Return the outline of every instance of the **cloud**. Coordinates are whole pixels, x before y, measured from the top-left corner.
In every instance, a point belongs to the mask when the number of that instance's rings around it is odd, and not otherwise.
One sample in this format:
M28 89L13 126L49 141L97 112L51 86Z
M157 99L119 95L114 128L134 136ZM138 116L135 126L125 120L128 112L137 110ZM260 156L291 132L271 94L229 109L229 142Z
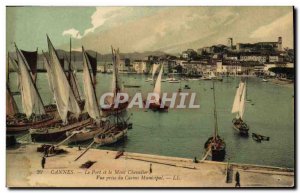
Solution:
M91 32L94 32L94 30L102 25L109 19L116 17L119 13L118 11L123 8L121 7L98 7L91 17L91 21L92 27L88 29L86 29L83 36L84 36Z
M292 33L293 29L292 13L290 8L262 8L208 7L167 7L162 9L158 9L142 7L137 8L129 7L102 7L97 9L91 16L91 27L84 30L80 36L80 41L74 41L74 45L79 46L83 44L91 49L96 50L102 53L109 53L110 44L119 47L122 52L138 52L159 50L171 53L178 53L185 49L190 48L197 49L204 46L208 46L216 44L226 44L226 37L233 37L236 42L243 42L272 41L279 36L283 36L284 42L287 46L292 45L293 39Z
M80 39L83 37L81 36L79 31L73 28L72 28L64 31L63 31L62 35L65 36L71 35L72 38Z
M293 35L293 13L291 12L266 25L260 27L251 33L250 38L263 39L267 39L270 37L275 37L282 36L285 40L290 41L290 40Z
M79 30L73 28L66 30L62 33L63 36L67 35L71 35L73 38L80 39L87 35L88 34L94 32L96 28L97 28L101 26L109 19L116 17L119 13L118 11L122 9L122 7L97 7L95 12L93 13L91 17L91 21L92 27L85 30L82 36L79 31Z

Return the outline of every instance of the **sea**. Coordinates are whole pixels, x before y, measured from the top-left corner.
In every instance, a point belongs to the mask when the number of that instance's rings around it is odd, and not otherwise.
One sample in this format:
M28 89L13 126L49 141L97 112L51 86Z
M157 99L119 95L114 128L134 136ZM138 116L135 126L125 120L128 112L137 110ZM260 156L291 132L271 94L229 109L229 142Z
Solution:
M215 90L218 130L219 135L225 140L226 146L226 156L225 161L239 163L263 165L282 167L294 168L295 158L294 86L292 85L281 85L271 82L263 82L261 78L253 77L247 77L247 101L244 116L245 122L250 126L249 137L242 137L232 128L232 120L236 115L231 113L231 110L237 87L240 81L241 77L224 77L222 81L215 81ZM162 82L162 91L170 93L177 92L179 88L182 88L182 92L196 92L196 101L200 106L200 108L194 109L169 109L169 111L164 113L141 109L129 109L128 113L133 124L133 128L128 131L128 135L126 139L113 145L97 148L111 150L123 150L129 152L188 158L194 159L194 157L201 159L205 153L204 144L208 138L213 135L214 127L214 107L212 81L198 80L182 80L181 83L176 83ZM128 92L131 97L138 92L147 93L153 91L153 86L152 82L145 82L151 75L127 74L121 74L122 84L140 86L135 88L124 88L124 91ZM37 86L44 104L49 104L53 102L53 97L50 91L46 73L38 73ZM112 74L106 74L98 73L97 77L96 92L99 98L102 93L111 91L112 85ZM12 91L17 91L18 79L16 73L11 73L9 83ZM269 141L258 142L252 139L251 133L256 133L270 137ZM76 73L81 93L83 93L82 78L82 73ZM14 95L19 109L22 109L21 100L20 95ZM185 90L184 85L188 85L191 89ZM82 145L90 144L89 142Z

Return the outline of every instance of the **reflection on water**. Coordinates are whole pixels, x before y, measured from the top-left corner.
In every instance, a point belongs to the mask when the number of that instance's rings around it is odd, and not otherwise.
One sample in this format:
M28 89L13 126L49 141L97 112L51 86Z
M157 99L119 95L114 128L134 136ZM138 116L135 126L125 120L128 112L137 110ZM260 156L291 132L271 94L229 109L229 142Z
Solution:
M240 78L227 77L221 82L216 82L215 86L216 90L216 98L219 130L220 136L224 138L226 143L226 158L233 162L290 167L292 168L294 164L294 118L293 87L289 87L272 84L271 82L261 82L261 80L256 78L248 78L248 82L247 99L252 101L247 103L244 118L250 127L250 134L249 138L240 137L232 128L232 119L236 116L231 113L231 109L237 85L238 85ZM183 90L184 85L188 85L192 88L188 91L197 93L197 101L200 105L200 109L172 109L167 113L163 113L133 109L129 110L132 115L133 129L128 131L128 139L124 141L114 145L106 147L100 147L101 149L124 150L130 152L137 152L189 158L199 157L203 155L203 146L208 137L212 136L213 128L213 118L212 81L196 81L182 81L181 85ZM124 88L132 96L137 92L144 92L143 96L152 91L153 87L150 82L144 82L149 77L141 75L123 75L122 78L125 84L140 85L140 88ZM49 103L53 100L49 90L45 73L38 74L38 88L45 104ZM97 74L97 96L99 97L102 92L110 91L112 85L111 80L112 75L106 74ZM171 84L163 81L162 86L163 91L168 92L176 92L180 88L180 84ZM252 131L270 137L270 141L258 143L251 138ZM10 77L10 83L14 92L17 88L17 82L14 72ZM81 73L78 73L79 84L82 90L82 78ZM15 96L20 109L21 109L21 100L19 96Z

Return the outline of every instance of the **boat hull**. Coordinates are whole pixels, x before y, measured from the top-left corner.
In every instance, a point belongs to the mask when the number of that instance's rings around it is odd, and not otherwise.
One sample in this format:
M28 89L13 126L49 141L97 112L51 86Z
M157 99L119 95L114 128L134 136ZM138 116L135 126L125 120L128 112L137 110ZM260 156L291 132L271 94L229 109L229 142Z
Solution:
M212 161L217 161L221 162L224 161L226 153L225 149L221 149L223 150L212 150Z
M94 138L95 136L96 135L104 131L103 130L102 128L97 128L93 130L92 130L89 132L81 132L74 135L68 140L69 143L82 142L90 140ZM66 133L67 137L68 137L73 134L71 133L73 132L68 132Z
M29 129L32 141L39 142L43 141L44 142L49 142L62 140L66 138L66 132L69 131L86 126L92 123L90 118L87 119L79 122L77 122L60 127L49 128L33 129Z
M213 137L210 137L206 142L204 146L207 151L210 149L211 149L211 160L213 161L217 161L221 162L225 160L226 152L226 146L224 141L218 137L219 141L219 145L215 146L211 144L215 144L218 143L213 141Z
M150 109L153 111L164 112L168 112L169 106L166 106L166 105L162 107L161 108L160 104L150 103L149 108Z
M248 137L249 135L249 128L247 124L245 122L241 120L240 122L236 122L238 121L237 119L233 119L233 129L237 131L241 136Z
M126 110L129 103L127 102L123 103L120 103L118 107L119 108L114 108L114 104L112 104L111 108L101 108L103 118L104 117L105 117L119 113L120 113Z
M61 121L53 118L55 117L51 116L37 122L30 122L25 124L13 125L8 125L6 126L7 130L7 133L12 133L28 131L31 128L37 128L44 127L55 123L59 123L57 122Z
M114 134L109 137L102 138L98 137L98 135L94 138L94 142L98 144L98 146L102 146L111 144L115 143L120 140L126 137L127 136L127 132L128 130L126 127L125 129L118 131Z

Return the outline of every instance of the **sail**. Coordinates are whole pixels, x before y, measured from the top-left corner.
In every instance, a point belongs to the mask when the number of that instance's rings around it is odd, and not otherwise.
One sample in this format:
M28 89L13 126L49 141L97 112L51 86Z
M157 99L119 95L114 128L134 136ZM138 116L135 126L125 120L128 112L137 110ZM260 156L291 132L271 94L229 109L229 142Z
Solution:
M45 110L43 104L43 103L37 90L33 80L30 73L29 72L29 68L27 62L24 57L20 51L16 46L16 51L18 62L20 74L20 89L21 93L22 103L23 110L27 117L30 117L33 113L38 114L45 114Z
M11 92L8 85L7 84L6 91L6 114L12 116L19 112L18 108Z
M246 82L243 87L243 90L240 103L239 110L239 116L242 120L244 114L245 108L246 91Z
M17 83L19 91L20 89L20 73L19 68L17 62L18 64L17 60L13 59L9 54L8 58L8 62L9 66L8 68L11 68L16 72L17 72L18 76L17 77ZM9 69L8 69L8 73L9 73Z
M49 60L50 65L53 73L53 81L54 95L56 102L58 110L58 112L62 120L65 122L67 121L67 117L68 111L72 112L78 117L81 112L79 105L76 99L68 81L64 71L61 65L57 54L48 36L47 35L48 46L50 59Z
M93 77L92 75L93 83L96 84L96 80L97 68L97 58L92 56L86 52L86 54L90 63L90 64L92 71Z
M50 90L52 94L53 95L54 95L54 91L53 80L53 73L51 69L51 67L47 58L46 57L45 53L43 58L44 62L44 65L47 71L48 82Z
M212 78L215 78L216 76L212 70L211 75L210 77Z
M76 76L75 71L73 71L72 68L69 72L69 83L77 101L81 101L81 97L78 86L78 82Z
M155 86L153 92L158 94L160 97L161 89L161 82L163 70L163 65L162 65L158 76L156 80ZM159 104L159 99L155 99L157 100L154 102Z
M91 64L89 60L88 56L83 47L82 46L83 58L83 80L85 99L85 108L90 116L92 118L95 120L99 120L100 118L99 106L97 101L97 97L96 95L94 86L92 78L90 71L91 67Z
M37 59L38 55L37 51L33 51L33 52L28 51L20 50L22 53L24 57L27 62L29 68L34 82L36 82L37 74Z
M11 68L16 72L18 72L19 71L17 61L14 59L9 55L8 57L9 67L10 68Z
M239 111L240 101L241 103L241 98L243 90L244 84L245 83L241 82L239 84L238 90L237 88L236 94L234 100L233 106L232 109L232 113L237 113Z
M152 80L153 80L156 72L159 66L159 64L153 64L152 73Z

